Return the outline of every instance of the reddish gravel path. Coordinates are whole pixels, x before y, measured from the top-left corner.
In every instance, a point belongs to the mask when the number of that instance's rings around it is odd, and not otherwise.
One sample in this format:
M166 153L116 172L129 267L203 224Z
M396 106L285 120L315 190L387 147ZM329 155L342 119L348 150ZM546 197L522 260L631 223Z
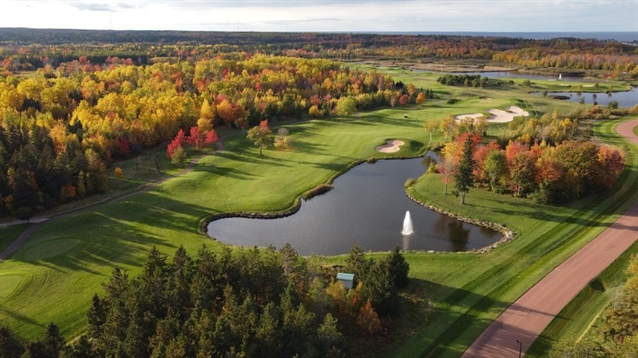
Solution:
M466 351L462 357L514 357L518 355L520 346L517 340L522 341L522 350L525 351L552 320L589 282L597 276L638 239L638 203L635 203L629 210L607 229L592 241L552 271L510 306L482 333ZM638 126L638 119L620 124L617 128L618 133L638 145L638 138L633 133L633 128Z
M634 120L629 121L619 124L616 129L618 133L622 136L626 138L630 141L635 144L638 144L638 136L634 135L633 128L638 127L638 119L634 119Z

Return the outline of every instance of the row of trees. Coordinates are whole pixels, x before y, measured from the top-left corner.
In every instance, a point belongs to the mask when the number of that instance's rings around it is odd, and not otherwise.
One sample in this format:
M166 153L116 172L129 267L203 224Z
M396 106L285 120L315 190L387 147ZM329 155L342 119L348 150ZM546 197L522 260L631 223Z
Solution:
M638 53L635 46L616 42L569 38L538 40L515 38L482 37L439 35L347 34L241 33L190 32L92 31L16 29L5 29L0 35L0 72L9 72L42 68L46 66L56 67L83 56L93 63L102 63L117 57L130 58L138 65L168 59L206 60L230 52L241 52L311 58L357 59L374 58L422 58L426 57L479 59L516 64L527 67L538 67L584 70L604 70L615 76L626 73L635 78L638 74Z
M466 133L445 145L442 151L441 161L435 166L447 188L447 184L453 181L460 193L464 194L473 186L484 187L500 193L511 193L517 196L531 197L541 203L562 203L607 190L615 183L617 177L625 166L625 158L622 150L605 145L599 147L595 142L568 140L554 146L535 144L531 146L517 141L510 141L504 150L494 141L487 144L481 143L481 138L479 134Z
M459 75L449 74L438 77L436 81L442 84L455 86L476 87L485 87L489 81L488 77L483 76L479 75L473 75L461 74Z
M228 54L215 59L192 62L158 63L148 66L137 66L128 61L111 60L107 66L92 65L86 58L80 60L70 73L66 69L43 71L33 78L13 77L0 78L0 215L11 214L23 206L38 210L108 189L107 167L111 162L139 154L143 149L174 140L169 146L169 158L177 149L176 164L183 161L186 142L199 149L217 141L214 126L246 126L259 124L263 119L301 118L305 116L319 117L335 115L350 115L356 110L385 106L404 105L425 101L425 93L411 84L396 86L392 78L372 71L367 73L349 68L328 60L310 60L293 58Z
M217 254L203 247L193 259L180 247L171 260L152 248L140 276L132 277L117 267L108 282L104 284L104 296L95 295L88 313L88 332L73 343L66 346L55 325L50 325L43 339L33 342L22 342L5 328L0 327L0 356L7 357L225 357L234 356L289 357L298 356L321 357L346 357L354 342L378 337L382 329L389 329L385 320L398 313L398 289L408 284L408 265L397 248L385 258L375 261L366 258L360 248L355 247L348 257L345 269L357 273L358 281L357 287L347 291L334 277L334 270L314 267L287 245L280 250L237 249L232 251L227 247Z

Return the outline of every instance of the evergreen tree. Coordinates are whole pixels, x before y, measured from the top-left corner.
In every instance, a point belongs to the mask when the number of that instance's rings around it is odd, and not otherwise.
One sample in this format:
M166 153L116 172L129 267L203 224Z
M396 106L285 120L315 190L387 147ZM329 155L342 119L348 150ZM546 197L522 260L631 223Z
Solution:
M18 358L22 355L25 350L24 346L20 339L16 336L7 328L3 326L0 326L0 358Z
M329 353L331 352L342 352L343 335L338 328L338 320L329 313L327 313L324 317L322 324L318 327L317 332L318 347L321 355L324 356L334 356Z
M355 245L351 250L348 255L345 261L346 262L345 271L349 273L355 273L355 280L365 280L364 278L371 265L371 261L365 258L365 254L362 249L359 245Z
M382 260L375 263L368 274L363 287L366 295L370 300L374 309L380 317L395 315L398 311L398 291L392 276L387 262Z
M387 256L386 260L390 273L397 288L401 288L406 287L409 283L408 272L409 274L409 264L405 260L404 256L402 255L398 246L396 246L391 252L389 256Z
M86 335L82 335L73 345L64 349L61 355L62 358L96 358L101 356L93 351L93 347L90 341Z
M459 163L457 171L455 175L455 186L461 194L461 205L465 204L465 196L474 183L473 171L474 167L473 150L473 144L471 136L469 134L465 141L461 159Z
M58 357L65 345L65 341L58 328L54 323L50 323L47 325L47 329L45 333L45 336L42 342L45 348L47 356L52 357Z

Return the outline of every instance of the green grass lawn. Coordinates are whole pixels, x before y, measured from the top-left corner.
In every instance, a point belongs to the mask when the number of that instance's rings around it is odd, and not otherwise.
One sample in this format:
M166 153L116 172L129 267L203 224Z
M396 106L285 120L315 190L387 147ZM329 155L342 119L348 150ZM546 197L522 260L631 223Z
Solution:
M541 112L550 111L556 106L565 110L577 105L530 95L518 85L508 85L504 88L470 89L437 85L433 75L397 73L395 79L434 89L443 98L427 101L423 106L389 109L360 113L350 119L325 119L283 124L289 130L293 148L285 151L265 150L263 158L242 131L228 135L224 141L226 150L206 157L187 175L171 179L156 188L120 202L51 221L44 225L14 257L0 264L0 274L9 282L0 293L0 321L25 338L32 338L42 333L48 322L55 322L67 338L83 333L86 326L85 314L94 293L102 293L101 284L107 280L114 265L137 273L152 244L171 256L181 244L193 255L204 243L215 250L220 246L198 230L208 216L223 212L275 212L288 209L297 204L301 194L318 184L327 182L351 166L372 156L379 158L414 155L425 150L429 136L422 128L423 121L443 118L450 114L472 113L512 105L520 105ZM433 299L433 312L428 325L423 325L412 334L405 333L384 355L416 356L429 353L433 356L454 356L459 354L503 308L554 267L600 232L618 216L637 195L629 189L637 182L636 156L629 157L631 167L625 171L615 194L592 198L561 207L535 205L527 201L473 189L468 196L468 205L460 208L457 197L442 195L442 184L435 175L426 175L411 189L414 195L460 214L502 223L520 234L514 241L486 255L406 253L413 281L418 288L425 288ZM380 154L373 149L388 139L401 139L408 144L397 154ZM605 141L617 141L612 133L600 128ZM327 262L341 262L344 256L320 259ZM129 162L127 167L122 164L125 174L134 171L134 164ZM445 101L453 96L461 100L452 106ZM166 163L169 174L179 171ZM442 141L438 132L433 141Z
M19 235L30 225L28 224L22 224L6 227L0 227L0 252L7 248Z

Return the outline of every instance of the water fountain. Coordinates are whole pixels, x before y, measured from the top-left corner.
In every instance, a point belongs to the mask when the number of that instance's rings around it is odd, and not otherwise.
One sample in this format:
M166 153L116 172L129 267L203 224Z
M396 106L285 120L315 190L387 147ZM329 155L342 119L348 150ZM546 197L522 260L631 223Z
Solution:
M411 212L407 211L406 212L403 224L402 234L405 235L409 235L413 233L413 226L411 218L410 213Z

